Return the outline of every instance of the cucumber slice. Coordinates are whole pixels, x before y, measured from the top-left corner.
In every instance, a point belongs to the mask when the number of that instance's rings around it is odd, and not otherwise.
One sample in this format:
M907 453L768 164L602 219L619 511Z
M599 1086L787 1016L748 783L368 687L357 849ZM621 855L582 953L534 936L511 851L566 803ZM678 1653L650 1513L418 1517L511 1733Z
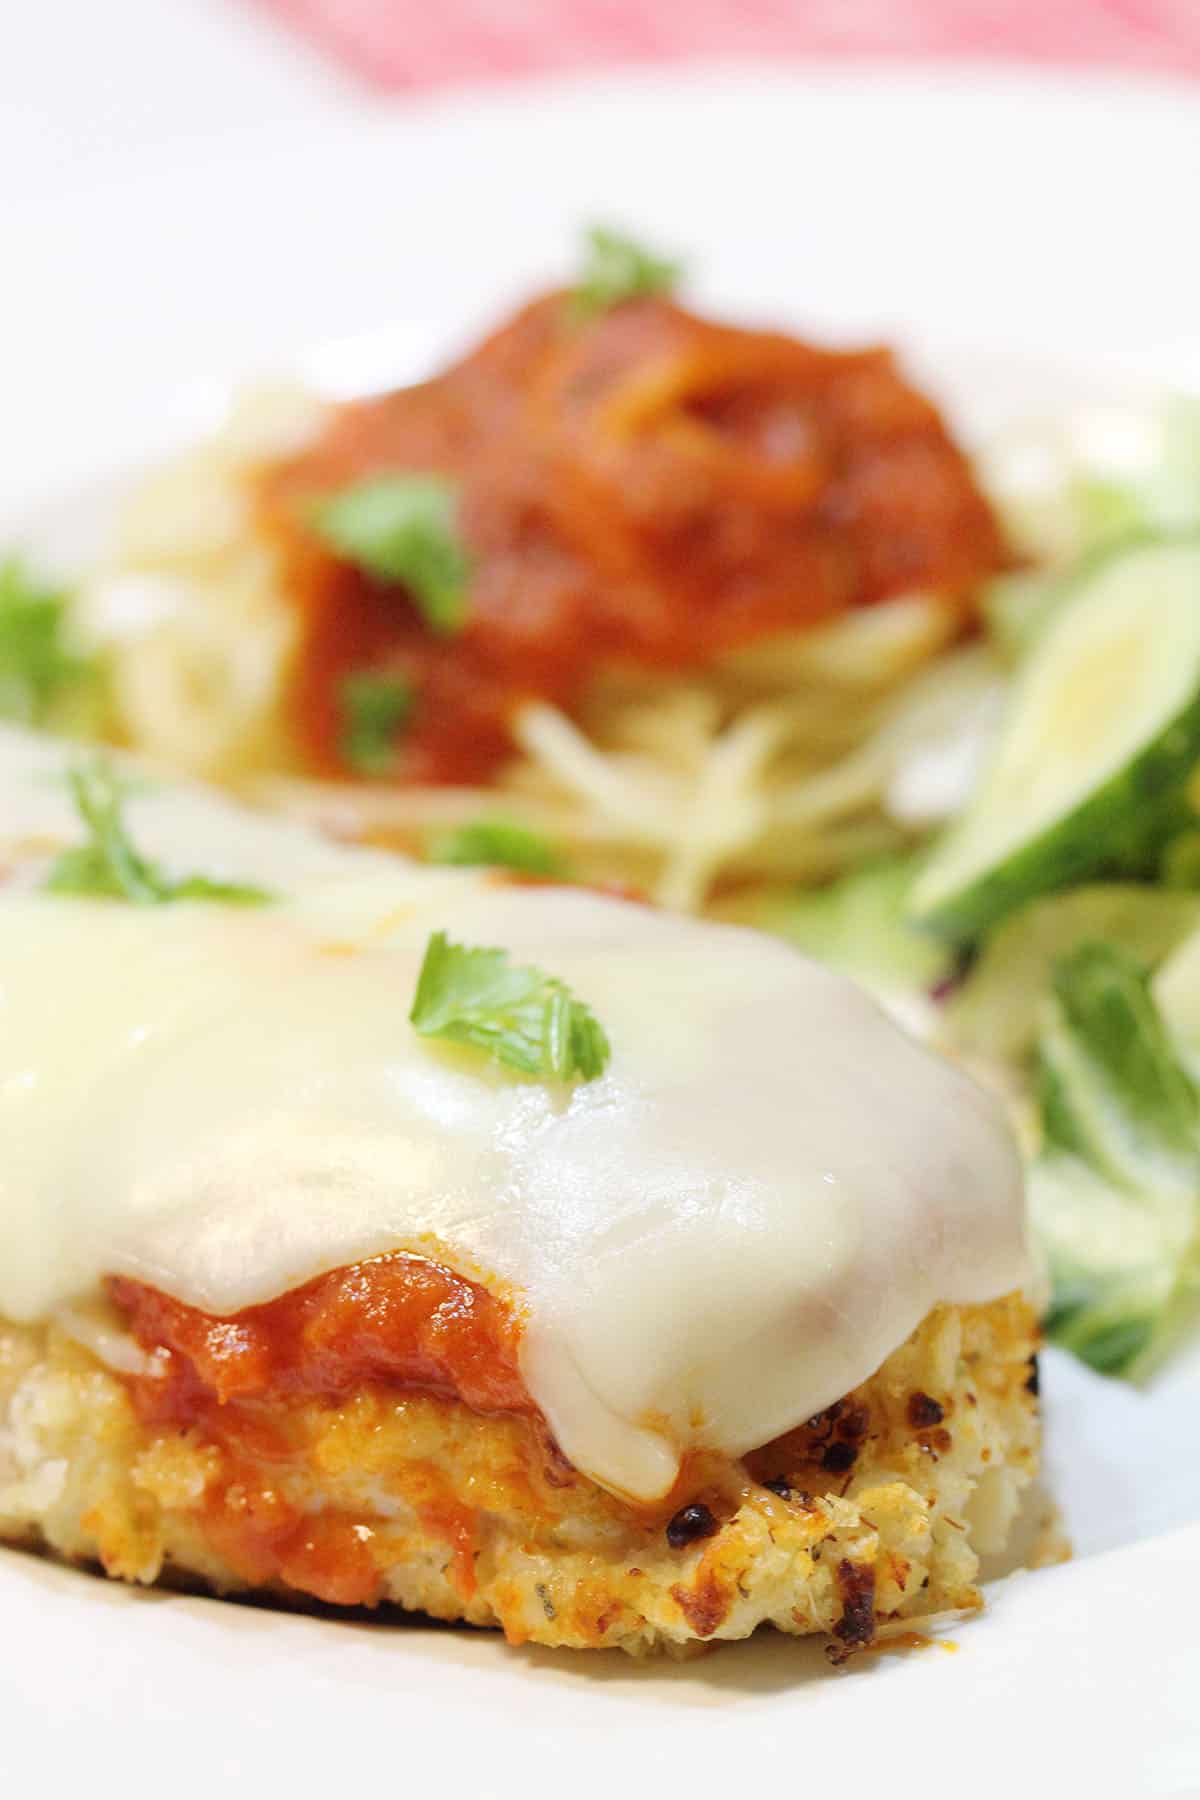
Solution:
M965 981L946 1009L945 1022L950 1044L966 1053L1020 1062L1035 1046L1041 1010L1056 961L1088 938L1121 948L1152 968L1179 949L1194 931L1200 946L1200 895L1131 883L1087 884L1066 893L1046 896L1019 910L988 936ZM1200 993L1196 1011L1200 1025Z
M1200 752L1200 539L1132 542L1089 565L1033 650L1019 677L994 759L966 812L938 847L912 891L912 915L918 922L947 936L969 940L1027 900L1135 861L1159 818L1165 823Z

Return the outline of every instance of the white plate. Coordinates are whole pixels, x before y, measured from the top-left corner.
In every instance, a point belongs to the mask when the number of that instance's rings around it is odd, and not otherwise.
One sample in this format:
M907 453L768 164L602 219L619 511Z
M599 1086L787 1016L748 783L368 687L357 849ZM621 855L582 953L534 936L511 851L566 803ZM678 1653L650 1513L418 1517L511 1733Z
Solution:
M1200 249L1189 219L1200 176L1200 119L1193 90L944 71L903 75L843 69L834 76L732 72L571 83L420 107L352 129L228 139L187 160L113 167L48 216L32 202L7 219L0 352L8 458L0 477L0 507L61 556L91 536L119 471L206 422L239 376L296 369L342 393L413 374L508 301L563 270L580 220L613 218L692 255L700 301L829 333L900 337L938 381L966 430L1055 409L1135 375L1200 387ZM365 1627L125 1590L0 1551L0 1773L50 1792L209 1794L220 1779L288 1796L326 1793L332 1781L491 1797L792 1789L847 1792L1046 1791L1063 1775L1099 1794L1200 1793L1200 1368L1189 1358L1144 1397L1047 1358L1049 1473L1082 1555L1072 1566L995 1585L988 1614L955 1632L960 1651L881 1656L834 1674L815 1647L767 1638L684 1668L509 1649L497 1637L414 1625Z

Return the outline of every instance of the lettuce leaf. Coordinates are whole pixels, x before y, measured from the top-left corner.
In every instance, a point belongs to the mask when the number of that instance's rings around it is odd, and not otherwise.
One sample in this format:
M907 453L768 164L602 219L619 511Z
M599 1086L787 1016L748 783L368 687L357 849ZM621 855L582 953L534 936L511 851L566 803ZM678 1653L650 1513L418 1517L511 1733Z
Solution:
M1055 965L1038 1050L1044 1144L1030 1176L1032 1214L1054 1290L1046 1327L1050 1336L1103 1372L1137 1378L1152 1369L1193 1309L1200 1292L1200 1096L1177 1051L1152 995L1147 968L1113 944L1090 941L1059 958Z

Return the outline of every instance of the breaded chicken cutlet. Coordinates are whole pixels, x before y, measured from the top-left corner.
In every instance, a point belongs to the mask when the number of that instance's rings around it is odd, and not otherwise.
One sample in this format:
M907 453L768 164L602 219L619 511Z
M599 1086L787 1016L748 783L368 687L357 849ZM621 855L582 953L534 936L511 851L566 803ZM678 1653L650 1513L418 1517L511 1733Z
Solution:
M7 881L0 890L0 993L8 1020L0 1066L0 1535L136 1580L406 1609L502 1628L512 1642L679 1652L771 1623L790 1634L827 1633L838 1656L869 1643L883 1626L977 1604L978 1554L1001 1547L1037 1460L1038 1433L1020 1165L998 1110L966 1077L913 1044L851 985L764 937L561 888L519 888L333 846L190 790L127 784L95 765L58 783L64 752L14 733L0 738Z
M1034 1326L1027 1305L1014 1298L978 1308L938 1308L866 1383L795 1430L740 1459L698 1455L676 1495L656 1509L630 1507L562 1460L540 1420L514 1414L483 1416L458 1402L371 1383L342 1398L283 1403L272 1417L292 1448L286 1463L249 1454L238 1427L157 1424L138 1413L137 1388L57 1329L0 1327L0 1536L101 1565L110 1576L143 1583L184 1578L223 1594L256 1591L343 1604L393 1605L503 1629L509 1640L575 1648L618 1647L637 1654L744 1637L765 1622L792 1634L828 1633L835 1656L871 1643L880 1627L979 1606L978 1555L1001 1548L1037 1461L1038 1417L1030 1379Z

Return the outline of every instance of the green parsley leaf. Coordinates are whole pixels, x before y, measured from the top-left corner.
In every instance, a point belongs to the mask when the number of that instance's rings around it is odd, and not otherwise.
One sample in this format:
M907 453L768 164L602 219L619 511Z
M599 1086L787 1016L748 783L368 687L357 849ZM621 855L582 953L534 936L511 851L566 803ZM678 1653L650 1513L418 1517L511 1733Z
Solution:
M58 702L70 691L94 677L94 664L68 650L65 629L67 593L40 583L17 557L0 561L0 716L27 725L46 725Z
M274 899L268 891L249 885L214 881L202 875L191 875L175 883L138 851L123 822L123 792L117 775L105 760L98 758L70 769L68 780L79 816L91 834L88 841L59 855L43 884L48 892L123 900L134 905L158 905L180 900L196 900L241 905L259 905Z
M338 697L342 721L340 744L341 754L349 765L364 775L381 776L393 772L397 763L395 738L410 716L414 702L414 692L410 683L400 676L365 670L345 676L339 686Z
M505 950L454 945L440 930L429 939L409 1019L419 1034L479 1048L518 1072L545 1080L591 1080L602 1074L611 1055L605 1032L588 1007L561 982L532 967L511 965Z
M457 485L437 475L399 474L371 477L336 494L314 501L309 516L314 530L339 556L381 582L404 586L434 632L451 635L461 629L466 617L471 564L457 528Z
M434 839L429 848L429 857L432 862L466 866L488 865L546 877L565 875L565 859L551 842L540 834L514 821L493 817L471 821Z
M631 299L672 292L682 273L682 265L677 261L660 257L623 232L596 225L586 233L587 253L579 280L571 292L571 307L577 320L586 320Z

